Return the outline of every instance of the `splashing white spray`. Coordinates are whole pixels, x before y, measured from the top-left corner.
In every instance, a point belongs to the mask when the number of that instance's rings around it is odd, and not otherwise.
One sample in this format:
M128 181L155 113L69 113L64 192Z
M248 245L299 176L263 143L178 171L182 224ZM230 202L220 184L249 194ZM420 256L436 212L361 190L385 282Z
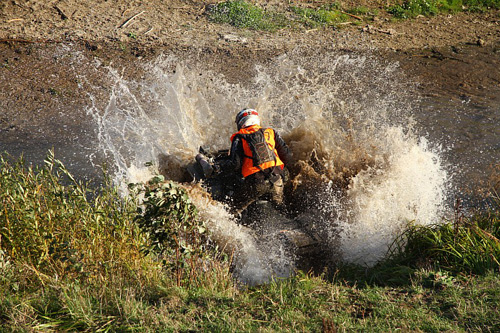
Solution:
M232 255L236 275L239 281L248 285L256 285L269 282L272 278L278 275L288 275L290 271L283 274L283 270L277 269L273 265L273 261L280 261L284 258L278 258L275 254L262 252L251 230L238 224L234 216L227 212L227 208L221 203L212 200L209 195L196 186L189 189L190 197L199 211L199 215L205 222L208 228L211 232L211 236L222 250ZM286 264L290 261L287 257Z
M335 211L335 216L320 216L315 223L333 239L340 240L340 251L345 261L371 265L381 258L396 235L408 221L425 224L439 221L446 197L446 174L437 152L430 148L426 140L412 133L409 119L411 108L416 99L407 92L412 90L401 78L396 64L381 64L367 56L347 55L323 55L318 58L304 59L299 53L277 57L273 63L265 67L257 67L253 84L228 84L220 74L204 68L202 64L185 64L172 57L161 57L144 68L145 77L141 82L127 81L111 69L110 74L114 84L104 111L95 106L88 110L97 122L101 152L115 163L118 185L139 180L141 174L149 175L144 163L153 162L169 179L180 180L184 166L192 159L199 145L207 145L217 149L227 148L234 125L232 121L235 110L251 106L261 111L263 126L272 126L288 139L297 159L307 163L313 149L320 158L322 176L316 180L328 184L349 176L349 186L341 191L308 194L319 199L313 204L321 211ZM222 238L230 239L250 257L259 258L258 249L251 240L251 235L239 228L225 210L212 202L198 202L211 229ZM254 265L254 281L269 279L270 274L262 271L266 265ZM339 243L331 241L332 254ZM243 267L239 273L251 275Z
M344 207L347 216L343 216L345 223L341 223L341 251L345 261L372 266L384 256L393 240L402 232L409 222L422 225L439 223L439 217L443 212L443 204L445 200L444 186L447 176L445 171L441 167L438 155L430 150L424 138L419 142L404 135L400 128L390 128L386 134L386 143L383 147L391 147L386 158L377 165L361 172L354 177L348 190L349 204Z

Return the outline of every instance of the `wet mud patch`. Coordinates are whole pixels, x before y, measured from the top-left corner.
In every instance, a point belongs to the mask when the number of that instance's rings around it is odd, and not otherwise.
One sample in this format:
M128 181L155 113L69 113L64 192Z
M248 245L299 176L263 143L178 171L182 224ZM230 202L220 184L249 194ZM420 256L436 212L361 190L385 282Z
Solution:
M414 77L419 84L419 88L424 96L442 98L447 98L454 102L471 103L481 106L488 106L497 102L500 97L500 42L496 42L486 46L477 45L473 43L454 45L446 47L419 49L386 55L400 62L403 69Z

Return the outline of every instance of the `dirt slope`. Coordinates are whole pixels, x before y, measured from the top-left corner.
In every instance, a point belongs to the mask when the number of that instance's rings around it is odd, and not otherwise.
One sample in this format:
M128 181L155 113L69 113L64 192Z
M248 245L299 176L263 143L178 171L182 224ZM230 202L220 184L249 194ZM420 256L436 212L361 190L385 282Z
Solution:
M168 50L212 65L214 69L226 75L228 81L242 80L250 76L255 63L263 63L282 53L295 49L305 54L339 49L375 53L390 61L397 60L412 79L419 83L424 95L440 95L454 99L467 98L478 103L500 96L500 13L494 11L482 14L461 14L394 22L381 14L372 21L344 25L341 29L330 28L298 31L286 29L271 33L237 29L209 22L205 14L206 6L212 1L182 0L160 0L152 1L130 0L88 0L84 1L62 0L2 0L0 6L0 132L4 138L18 140L21 132L28 136L47 135L46 129L57 137L57 131L52 131L56 112L69 115L73 105L87 100L75 77L68 74L69 59L55 53L58 46L71 44L72 50L78 50L90 58L96 58L105 64L113 62L114 66L128 67L127 75L134 75L137 63ZM86 119L84 113L61 119L68 126L77 126ZM345 5L363 4L374 9L380 9L382 1L343 1ZM288 1L257 1L263 6L288 6ZM308 6L311 2L291 1L299 5ZM100 77L95 77L95 84L99 84Z
M401 23L391 23L387 16L381 9L380 1L344 1L346 6L350 6L363 4L379 12L373 22L363 22L353 19L354 24L346 25L340 30L327 29L323 31L295 32L285 31L269 34L235 30L229 27L208 23L205 13L207 4L214 1L160 0L152 1L128 0L117 0L113 1L101 0L74 1L69 0L5 0L0 3L0 38L4 39L55 40L59 41L81 39L100 42L113 41L129 42L132 38L143 44L152 44L156 46L174 44L190 46L192 45L220 47L229 41L223 34L234 33L241 36L248 44L272 47L281 44L293 45L299 42L321 39L342 39L347 33L364 35L364 45L355 45L359 47L374 47L402 50L439 47L479 42L487 45L500 41L500 15L496 12L485 14L461 14L428 18L423 17ZM289 6L289 1L258 1L264 6ZM308 2L292 0L298 5L306 6Z

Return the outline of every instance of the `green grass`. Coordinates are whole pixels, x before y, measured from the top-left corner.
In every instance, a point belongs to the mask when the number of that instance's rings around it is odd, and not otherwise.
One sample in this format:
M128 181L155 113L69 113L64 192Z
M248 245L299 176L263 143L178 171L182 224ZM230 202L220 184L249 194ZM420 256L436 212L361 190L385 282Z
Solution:
M274 7L265 9L246 0L229 0L210 6L207 13L209 20L216 23L227 24L240 28L263 31L273 31L285 28L297 29L304 28L339 27L343 24L359 24L372 21L374 17L384 12L389 14L398 19L410 19L419 16L431 16L465 11L472 12L482 12L493 9L500 9L500 0L402 0L390 5L383 9L378 8L380 3L374 2L372 8L362 6L345 8L335 1L314 5L304 4L294 5L290 4L286 9Z
M159 200L145 200L145 213L139 212L136 197L123 199L108 182L98 192L92 191L72 176L60 161L49 152L44 166L38 168L26 167L22 161L8 162L12 159L3 155L0 161L0 317L12 331L39 329L92 330L142 327L152 306L177 293L177 288L205 290L209 293L219 293L232 288L227 260L213 260L208 251L202 255L196 251L188 251L189 247L199 245L199 230L184 229L185 224L200 227L196 221L196 214L178 187L157 187L154 183L140 191L147 197L154 193ZM191 213L186 219L160 218L154 214L152 204L160 210L173 203ZM151 236L149 227L154 219L157 226L166 228L160 238ZM159 242L165 239L167 233L177 240L174 244L165 242L171 252L164 253ZM177 214L176 210L169 210L164 216Z
M401 264L415 266L423 263L456 274L462 273L473 274L484 274L489 271L500 271L500 198L496 194L491 196L491 208L486 211L479 211L469 217L460 216L456 221L438 225L425 227L419 226L410 226L395 244L395 252L391 259Z
M500 331L500 289L498 240L500 199L493 195L491 209L447 224L430 227L411 227L395 242L391 256L371 269L347 265L335 267L323 275L315 276L299 272L295 276L252 288L237 286L230 275L228 258L207 245L203 221L198 220L196 210L181 187L158 178L145 185L132 185L133 193L144 195L143 205L139 206L136 195L123 199L108 182L96 193L75 179L50 152L43 167L37 168L26 167L22 161L12 162L5 156L0 161L0 319L2 332L35 331L321 331Z
M349 21L350 17L347 13L340 11L337 6L325 6L318 8L305 8L293 6L289 10L296 15L295 20L301 24L313 28L323 26L334 26L340 23Z
M456 277L484 275L490 272L500 272L500 198L494 193L491 197L492 202L489 210L479 211L467 218L462 216L458 220L431 226L416 226L410 224L404 233L394 241L385 260L368 270L364 270L358 267L347 265L343 267L341 276L348 280L363 281L364 283L397 286L405 285L410 280L414 279L421 269L430 272L424 279L420 276L420 283L428 287L445 287L453 282Z
M261 30L270 31L285 27L287 23L283 15L273 12L268 12L257 6L245 1L239 0L234 1L228 1L220 3L211 7L209 11L209 19L214 22L219 23L224 23L232 25L239 28L246 28L254 30Z
M414 18L420 15L429 16L446 13L453 13L465 11L474 12L485 11L491 9L500 9L500 0L406 0L399 4L391 6L386 10L399 19L403 19Z
M303 27L314 28L324 26L335 26L340 23L349 21L353 17L348 14L368 15L368 8L360 7L344 12L337 3L334 3L316 8L294 6L290 6L286 12L282 12L275 10L265 10L258 6L246 1L240 0L234 1L225 1L211 7L208 12L208 17L212 22L229 24L239 28L246 28L256 30L272 31L288 27L293 28Z

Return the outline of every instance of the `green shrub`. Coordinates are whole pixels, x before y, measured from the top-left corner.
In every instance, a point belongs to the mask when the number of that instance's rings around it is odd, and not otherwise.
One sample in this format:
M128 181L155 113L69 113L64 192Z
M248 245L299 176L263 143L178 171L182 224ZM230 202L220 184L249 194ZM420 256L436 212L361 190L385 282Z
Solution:
M209 252L205 247L206 238L201 237L205 234L206 228L203 221L197 217L197 208L192 204L186 190L172 182L164 182L163 177L157 176L144 186L136 184L128 185L144 193L143 208L139 208L135 220L141 228L148 236L150 244L144 249L146 253L152 252L161 258L165 267L175 271L178 285L187 278L190 283L196 273L196 266L202 266Z

